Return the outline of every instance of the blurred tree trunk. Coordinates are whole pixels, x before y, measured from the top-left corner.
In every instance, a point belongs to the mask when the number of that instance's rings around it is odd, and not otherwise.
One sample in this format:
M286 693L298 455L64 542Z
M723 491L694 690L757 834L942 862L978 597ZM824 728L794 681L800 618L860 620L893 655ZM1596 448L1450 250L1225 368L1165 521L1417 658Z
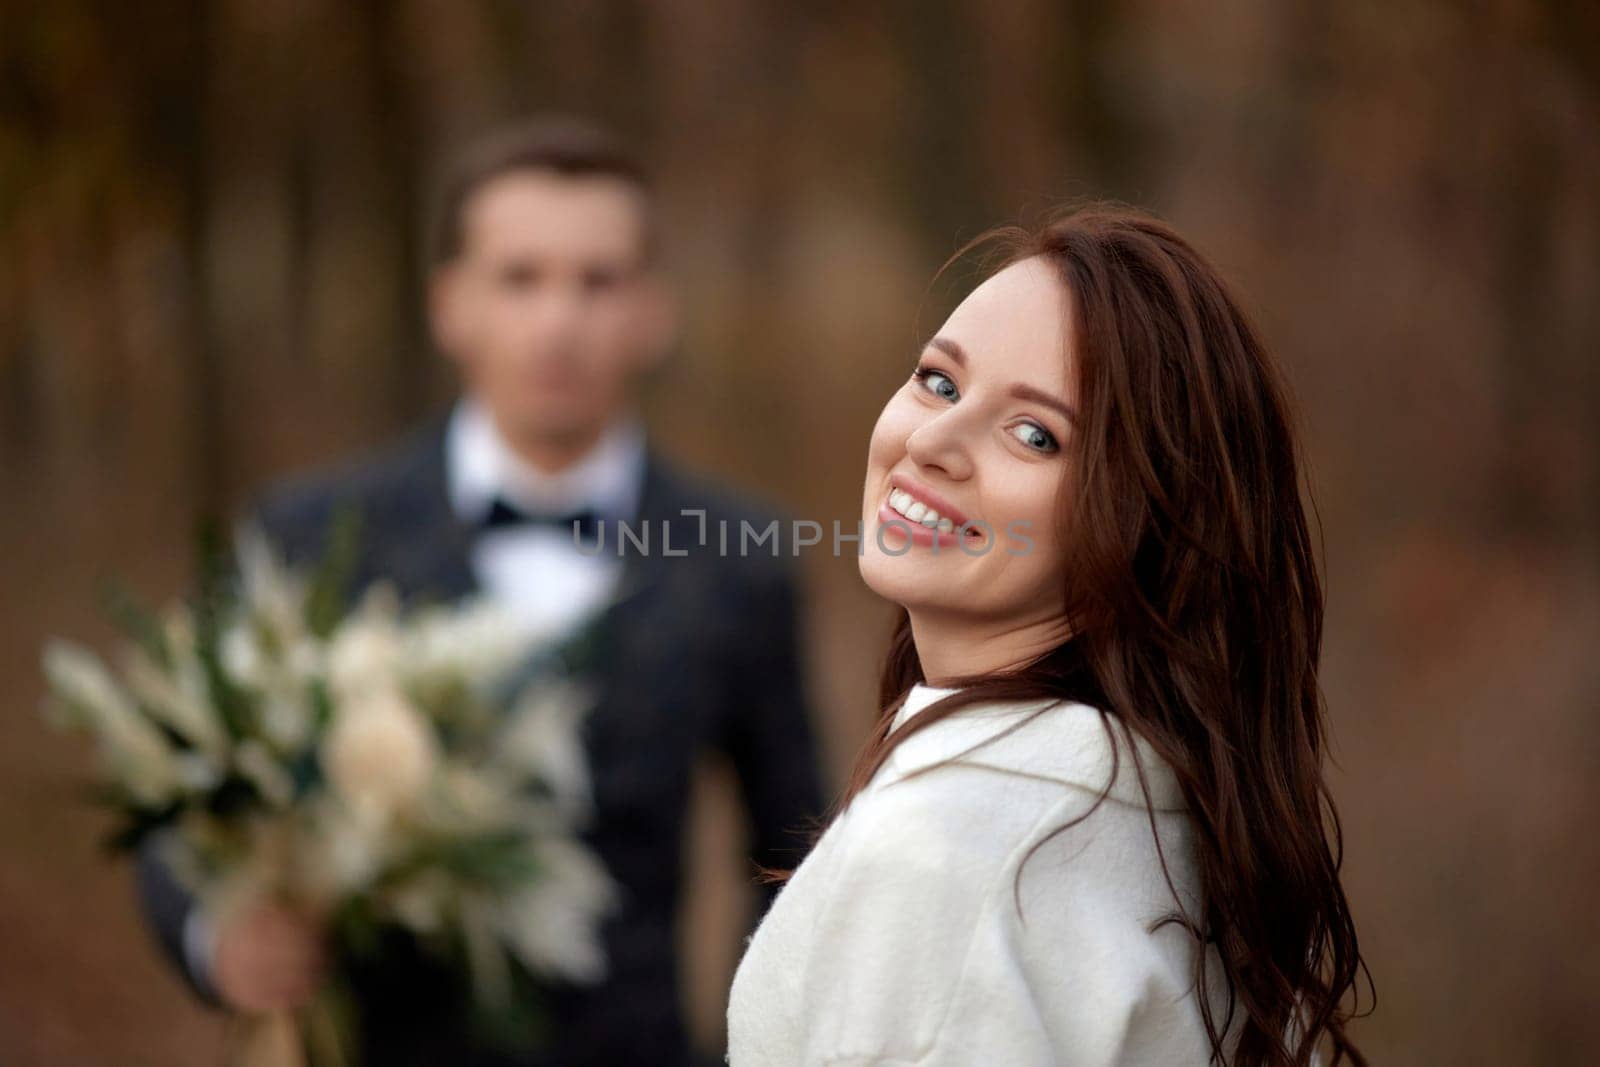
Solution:
M212 213L209 120L213 5L204 0L189 0L185 19L187 64L183 68L189 79L165 110L172 116L174 162L179 171L179 240L187 283L186 399L189 413L194 508L198 523L221 519L229 505L230 443L225 421L226 405L222 365L216 340L211 275L208 265Z

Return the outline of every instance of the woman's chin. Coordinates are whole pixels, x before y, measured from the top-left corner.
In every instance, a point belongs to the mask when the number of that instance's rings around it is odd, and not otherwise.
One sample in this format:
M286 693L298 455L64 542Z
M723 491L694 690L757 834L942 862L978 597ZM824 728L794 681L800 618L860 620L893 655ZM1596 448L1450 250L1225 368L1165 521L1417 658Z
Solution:
M877 553L876 546L869 546L858 559L858 569L862 579L869 589L881 598L907 608L941 606L957 599L957 583L942 553L937 560L930 551L919 548L900 556Z

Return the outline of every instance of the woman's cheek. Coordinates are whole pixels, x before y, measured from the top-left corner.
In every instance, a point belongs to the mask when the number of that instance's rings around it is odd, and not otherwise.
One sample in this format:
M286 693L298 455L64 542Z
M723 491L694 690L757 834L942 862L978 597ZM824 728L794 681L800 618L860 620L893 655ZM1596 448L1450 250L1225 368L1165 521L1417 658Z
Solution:
M1057 571L1060 547L1057 543L1053 511L1058 483L1056 479L1018 478L1001 487L991 512L996 515L996 550L1006 558L1008 572L1026 575L1029 583L1048 583Z
M903 401L898 394L884 409L875 425L870 441L869 457L883 467L892 467L905 453L907 439L914 428L912 419L906 409Z

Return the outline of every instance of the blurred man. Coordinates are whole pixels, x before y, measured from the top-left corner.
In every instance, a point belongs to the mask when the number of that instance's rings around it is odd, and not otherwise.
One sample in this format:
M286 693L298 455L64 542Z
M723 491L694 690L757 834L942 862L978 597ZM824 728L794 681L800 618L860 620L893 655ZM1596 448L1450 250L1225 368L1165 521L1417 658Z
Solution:
M481 143L461 159L445 192L436 232L429 312L437 344L459 369L463 394L454 409L381 454L268 491L254 515L293 563L316 559L340 507L353 503L363 520L356 588L386 578L414 601L488 592L533 623L596 627L600 700L584 724L595 797L595 817L584 835L622 887L623 905L602 931L610 972L598 987L556 986L547 991L553 1027L549 1052L536 1060L502 1059L469 1039L462 983L400 934L355 981L365 1057L372 1063L686 1064L691 1058L680 1008L675 922L682 894L682 838L692 765L707 749L730 756L750 815L757 863L791 866L800 859L802 825L822 808L815 744L797 646L797 594L791 562L766 546L745 555L717 551L719 523L763 531L777 515L671 465L647 441L634 405L635 386L673 345L676 314L657 267L651 187L639 164L605 132L571 119L522 126ZM140 861L142 900L163 941L202 997L240 1010L263 1011L302 1003L314 988L323 964L320 933L292 911L263 906L221 923L181 890L152 847ZM616 521L649 528L650 551L616 554ZM607 524L606 552L579 550L571 522ZM660 528L670 522L672 555L664 554Z

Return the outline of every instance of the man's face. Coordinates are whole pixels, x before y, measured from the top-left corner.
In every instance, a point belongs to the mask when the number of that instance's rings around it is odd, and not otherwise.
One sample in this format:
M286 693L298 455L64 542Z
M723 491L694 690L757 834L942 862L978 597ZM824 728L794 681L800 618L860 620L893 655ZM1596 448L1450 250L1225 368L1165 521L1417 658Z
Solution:
M633 379L664 353L670 341L670 316L665 293L645 260L645 210L641 192L623 179L606 176L571 177L533 169L499 176L478 187L463 207L460 254L436 271L431 290L431 312L437 343L461 367L467 391L488 408L503 431L522 437L550 441L581 441L592 437L626 404Z

